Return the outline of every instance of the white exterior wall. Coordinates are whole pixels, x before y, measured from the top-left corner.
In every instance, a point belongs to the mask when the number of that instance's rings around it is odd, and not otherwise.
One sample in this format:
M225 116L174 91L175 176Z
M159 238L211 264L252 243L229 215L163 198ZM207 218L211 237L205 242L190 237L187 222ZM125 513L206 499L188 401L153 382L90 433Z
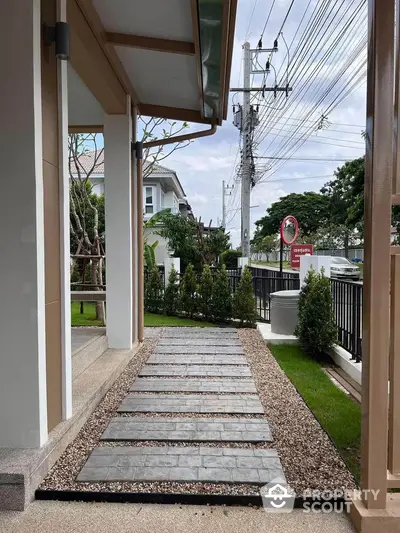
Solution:
M146 242L150 245L157 241L158 241L158 245L155 249L155 257L156 263L160 265L164 264L165 259L169 257L168 248L168 244L166 239L156 234L154 229L150 228L145 228L144 233L145 242Z
M40 48L41 44L40 1L14 0L0 3L0 63L2 67L2 79L0 85L0 115L1 119L0 140L1 149L0 164L0 222L2 229L2 253L0 257L0 293L3 304L0 309L0 447L39 447L47 440L47 416L45 338L43 182Z
M129 111L126 115L106 115L104 126L105 199L106 252L107 256L106 274L107 326L108 347L116 349L128 349L132 348L133 330L133 317L132 294L133 287L132 272L132 174L131 154L132 122ZM126 107L130 111L130 101Z
M62 356L62 416L63 420L69 419L73 414L72 397L72 359L71 334L70 256L70 228L69 224L70 210L70 189L68 159L68 65L66 61L58 61L57 77L58 81L58 111L59 133L59 156L60 210L60 242L61 264L61 290L62 312L61 338ZM57 18L61 21L67 22L67 0L57 0Z

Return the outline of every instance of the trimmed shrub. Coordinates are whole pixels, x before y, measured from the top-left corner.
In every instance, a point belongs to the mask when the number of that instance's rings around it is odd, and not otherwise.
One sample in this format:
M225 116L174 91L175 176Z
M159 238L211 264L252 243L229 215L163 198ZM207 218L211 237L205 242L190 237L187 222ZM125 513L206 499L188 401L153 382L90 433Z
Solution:
M325 278L323 268L319 274L311 269L306 276L304 284L301 290L298 309L298 323L295 334L299 339L300 345L309 356L315 359L319 359L324 357L328 349L331 348L337 339L337 328L334 317L332 306L332 298L330 282L329 278Z
M202 314L204 318L208 320L212 314L212 308L211 310L212 300L213 282L213 278L210 267L209 265L204 265L202 273L199 288L199 309Z
M155 265L151 270L149 278L145 284L145 305L146 309L150 312L157 313L161 313L163 309L163 283L157 265Z
M182 310L191 318L196 314L197 308L197 278L192 264L189 264L186 269L182 280L180 290Z
M178 276L177 272L173 266L172 267L169 274L168 280L168 284L165 290L164 297L164 310L165 314L170 315L174 315L178 313L179 309L180 300L179 293L179 283Z
M228 276L225 265L216 273L214 281L212 295L212 315L215 320L223 322L231 318L232 314L232 299Z
M233 298L233 317L239 319L242 324L245 323L249 325L254 325L256 320L256 304L254 296L252 277L251 273L248 267L246 266L243 271L242 275Z
M230 250L225 250L221 255L221 262L229 269L237 268L238 266L238 258L242 256L242 252L238 250L234 250L228 249Z

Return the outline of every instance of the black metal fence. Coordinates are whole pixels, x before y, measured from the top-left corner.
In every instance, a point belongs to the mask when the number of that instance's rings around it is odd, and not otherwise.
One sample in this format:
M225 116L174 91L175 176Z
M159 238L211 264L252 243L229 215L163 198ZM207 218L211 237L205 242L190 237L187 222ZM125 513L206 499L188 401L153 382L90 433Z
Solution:
M281 278L276 276L272 277L268 277L263 275L264 276L253 276L253 285L257 312L259 321L270 322L270 294L282 290L298 290L300 287L300 282L299 277L295 278Z
M338 343L345 349L352 354L352 356L358 363L362 358L362 316L363 294L363 285L359 283L335 279L331 279L332 296L333 304L333 311L338 329Z
M331 279L332 301L334 317L338 328L338 344L348 351L358 363L362 358L362 316L363 294L363 285L360 283L336 279ZM260 321L270 322L270 294L280 290L293 290L301 288L298 273L281 272L263 268L251 267L253 278L254 292Z
M362 360L362 317L363 285L359 283L335 279L331 279L332 301L334 317L338 328L338 344L348 351L357 362ZM270 294L282 290L300 290L300 281L298 273L280 272L276 270L263 269L255 267L250 267L252 272L254 295L256 302L256 308L259 321L270 322ZM241 277L241 268L227 270L232 294L235 292ZM164 286L164 268L160 267L160 274ZM145 279L148 280L149 273L145 272ZM212 269L213 277L217 271ZM199 282L201 274L198 274Z

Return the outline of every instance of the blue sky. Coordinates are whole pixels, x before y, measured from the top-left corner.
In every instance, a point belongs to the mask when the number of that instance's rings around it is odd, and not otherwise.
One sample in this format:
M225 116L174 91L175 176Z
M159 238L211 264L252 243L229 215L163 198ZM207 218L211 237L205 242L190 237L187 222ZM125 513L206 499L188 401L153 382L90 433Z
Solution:
M221 216L221 184L223 179L232 184L234 173L234 165L239 139L239 132L232 124L232 106L230 102L228 119L214 136L197 140L187 148L171 155L163 164L176 170L196 216L208 222L211 218L214 224ZM340 162L307 162L288 161L271 179L272 181L258 184L253 190L251 204L259 206L251 210L252 224L263 215L267 207L281 196L293 192L300 192L319 189L329 178L314 179L313 176L331 176ZM361 127L333 126L329 129L312 137L316 142L306 142L295 155L300 156L324 158L351 158L363 155ZM252 48L256 47L271 4L271 0L257 0L250 28L249 21L255 0L239 0L231 80L231 86L243 85L239 77L243 42L248 39ZM329 121L340 124L355 124L361 126L365 125L365 83L329 115ZM263 46L271 47L291 0L277 0L275 5L263 39ZM228 202L228 225L234 246L239 245L240 237L240 212L235 210L239 204L238 194L235 199ZM297 0L285 26L284 34L288 40L294 33L305 10L306 0ZM332 145L320 143L323 137L352 141L352 148L335 146L336 142L331 140ZM309 180L301 179L310 176ZM281 64L277 57L277 65Z
M161 164L176 171L196 216L207 222L212 220L214 225L221 219L222 203L222 180L235 185L234 192L228 202L228 226L234 246L240 245L240 225L239 196L240 184L235 181L235 163L239 142L239 132L232 124L232 101L230 101L228 119L214 136L196 140L188 147L174 153ZM329 122L333 123L329 129L314 134L298 151L294 157L312 157L334 159L338 158L349 159L362 156L364 152L361 135L365 122L365 83L329 114ZM265 214L266 209L281 196L294 192L318 191L342 162L288 161L268 180L255 186L252 192L251 205L258 206L251 210L252 224ZM252 48L256 47L273 0L239 0L232 67L231 86L241 86L241 60L243 43L247 38ZM271 47L290 4L290 0L276 0L263 38L263 47ZM289 43L297 29L308 3L306 0L295 0L292 10L284 27L284 35ZM271 155L275 143L280 139L270 134L259 147L259 154ZM281 41L278 53L274 55L273 62L278 68L284 61L287 53ZM323 76L328 77L335 66L335 57L323 70ZM300 83L293 83L292 97L301 90ZM311 98L300 102L306 106L316 105ZM192 124L189 131L195 131L203 127ZM257 76L253 85L261 85L262 78ZM351 4L350 0L343 0L343 10ZM311 9L318 4L318 0L311 0ZM303 115L295 113L291 116L297 119ZM345 75L341 81L346 86L347 80ZM347 146L338 146L343 141ZM273 132L282 134L278 129ZM322 106L319 113L324 111Z

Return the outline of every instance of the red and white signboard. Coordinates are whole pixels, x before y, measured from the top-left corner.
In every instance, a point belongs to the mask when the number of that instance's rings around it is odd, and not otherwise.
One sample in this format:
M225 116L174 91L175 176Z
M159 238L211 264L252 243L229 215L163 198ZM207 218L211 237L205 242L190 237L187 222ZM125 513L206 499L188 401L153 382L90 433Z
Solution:
M313 245L311 244L292 244L290 250L290 263L292 268L299 268L300 266L300 256L303 255L308 255L306 254L312 255L313 253Z

